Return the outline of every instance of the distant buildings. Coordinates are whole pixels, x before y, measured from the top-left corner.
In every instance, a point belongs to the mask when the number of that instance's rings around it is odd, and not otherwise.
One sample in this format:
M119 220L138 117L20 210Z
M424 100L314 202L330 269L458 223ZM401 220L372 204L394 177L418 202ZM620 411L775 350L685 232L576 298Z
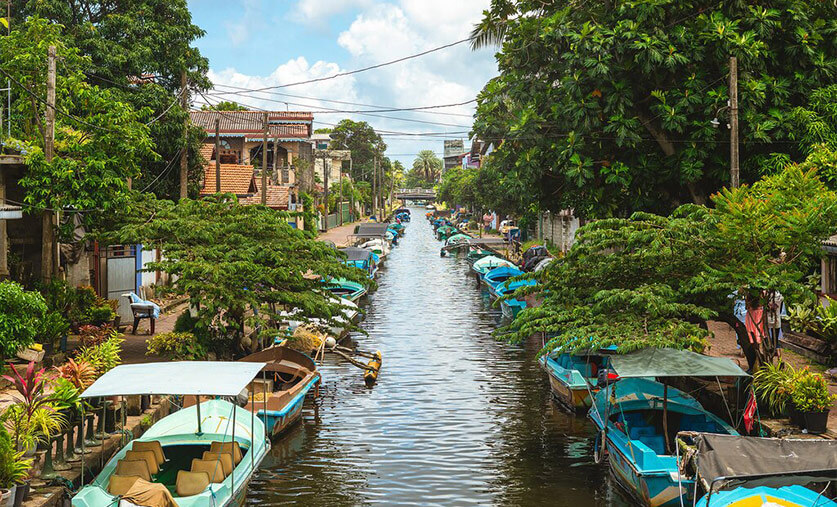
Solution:
M461 166L462 162L462 158L465 153L464 141L460 139L456 140L444 140L444 148L443 157L444 163L443 172L451 168Z

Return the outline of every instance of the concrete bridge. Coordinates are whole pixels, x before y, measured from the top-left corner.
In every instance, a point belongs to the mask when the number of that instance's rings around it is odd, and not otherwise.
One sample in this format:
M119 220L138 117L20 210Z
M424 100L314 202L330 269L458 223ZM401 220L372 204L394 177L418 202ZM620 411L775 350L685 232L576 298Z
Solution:
M396 199L409 200L426 200L433 201L436 197L435 189L422 189L401 189L397 190L394 196Z

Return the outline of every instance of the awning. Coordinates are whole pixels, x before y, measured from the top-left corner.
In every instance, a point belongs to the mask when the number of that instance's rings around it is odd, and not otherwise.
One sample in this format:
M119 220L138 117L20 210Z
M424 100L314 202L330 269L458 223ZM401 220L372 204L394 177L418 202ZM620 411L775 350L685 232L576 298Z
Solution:
M373 253L363 248L351 247L339 249L341 252L345 253L348 261L366 260L370 258Z
M615 355L611 357L611 364L618 375L623 378L638 377L733 377L750 376L731 360L727 358L712 357L699 354L690 351L664 348L649 348L625 355Z
M699 434L695 439L698 451L696 459L698 474L708 487L714 479L729 478L712 487L716 491L722 487L736 486L753 487L761 486L779 487L837 480L837 441L821 439L784 439L749 437L714 434Z
M363 223L356 226L353 236L366 237L381 237L385 235L389 225L388 223Z
M259 373L266 363L225 362L217 361L183 361L179 362L167 362L120 365L104 374L82 393L82 398L128 395L190 395L233 396L238 395Z

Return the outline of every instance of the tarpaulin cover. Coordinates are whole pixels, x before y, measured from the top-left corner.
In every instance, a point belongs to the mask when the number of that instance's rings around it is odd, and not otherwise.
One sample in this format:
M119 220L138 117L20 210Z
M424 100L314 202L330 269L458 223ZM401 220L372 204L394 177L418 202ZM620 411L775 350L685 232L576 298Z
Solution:
M347 260L351 261L362 260L366 260L370 258L372 254L372 252L363 248L351 247L339 249L347 255Z
M177 507L177 504L171 494L165 486L161 484L148 482L139 478L129 490L122 496L122 500L128 501L137 506L152 507Z
M265 363L210 361L180 361L121 365L104 374L82 393L83 398L127 395L191 395L236 396L259 374Z
M611 364L620 377L624 378L635 377L673 377L696 376L716 377L749 376L730 359L706 356L689 351L663 348L649 348L625 355L616 355L611 357Z
M385 223L366 223L356 226L354 235L364 237L380 237L385 235L388 228L389 224Z
M716 491L721 487L736 485L748 487L766 486L775 488L797 484L802 485L814 482L825 482L837 480L837 441L821 439L781 439L738 436L701 433L695 439L697 450L697 468L699 476L708 485L714 480L722 477L743 476L752 476L745 480L723 481L712 488Z

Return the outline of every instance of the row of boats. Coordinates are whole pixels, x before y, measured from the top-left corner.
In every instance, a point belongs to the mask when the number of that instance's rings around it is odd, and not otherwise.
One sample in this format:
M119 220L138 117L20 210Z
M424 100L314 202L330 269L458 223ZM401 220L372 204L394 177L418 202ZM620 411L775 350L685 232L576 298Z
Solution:
M829 497L832 481L837 481L837 441L820 439L796 440L741 436L734 426L704 407L694 396L670 384L683 385L685 379L704 386L717 384L722 395L725 385L748 391L748 374L731 360L671 349L647 349L619 355L616 346L593 348L582 345L571 350L556 349L538 359L548 376L554 398L573 413L588 416L598 430L593 445L596 462L606 461L617 483L642 505L672 507L689 505L703 507L797 506L803 507L837 506ZM552 260L548 256L530 263L539 252L529 253L520 266L479 246L479 241L470 237L449 220L430 212L428 216L437 238L445 243L442 252L463 252L479 281L500 303L504 316L514 317L529 304L537 304L537 283L521 266L531 271L540 270Z
M319 387L321 377L314 360L306 354L282 345L284 337L277 337L275 345L233 362L216 361L210 362L195 361L120 365L103 375L81 395L85 398L99 399L139 395L166 396L181 408L158 421L139 437L130 441L111 458L91 483L82 487L71 500L74 507L132 506L169 507L239 506L244 503L248 484L275 440L299 419L306 396ZM352 237L357 246L339 249L345 254L344 263L362 270L372 279L405 229L404 223L410 220L409 209L396 210L392 223L365 223L357 226ZM352 321L359 316L357 301L367 293L366 285L343 279L323 280L323 288L346 307L339 321ZM295 312L289 312L286 316L289 333L302 324ZM338 340L345 332L344 328L334 327L328 331Z

